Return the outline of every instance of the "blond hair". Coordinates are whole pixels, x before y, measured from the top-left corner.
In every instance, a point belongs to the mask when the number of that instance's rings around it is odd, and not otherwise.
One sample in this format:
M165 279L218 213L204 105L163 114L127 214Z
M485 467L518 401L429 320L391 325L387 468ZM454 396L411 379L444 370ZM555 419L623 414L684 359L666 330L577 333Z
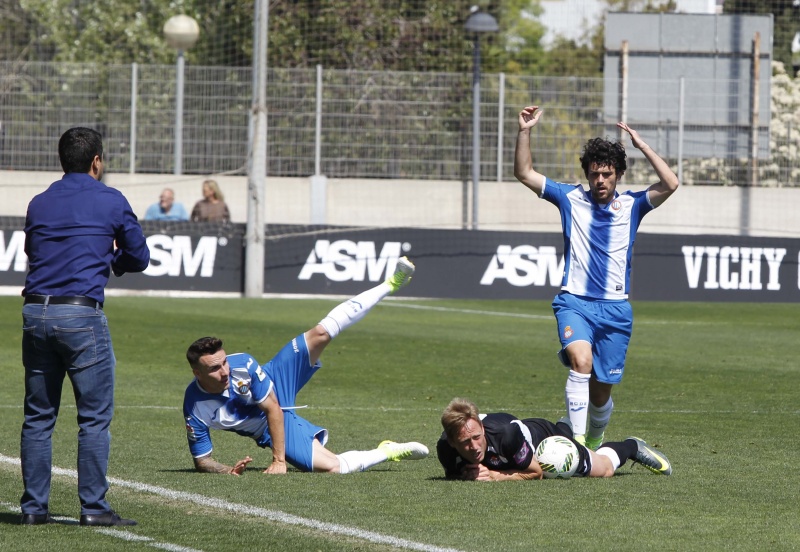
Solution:
M219 201L224 201L224 196L218 184L215 180L211 179L206 179L203 183L202 182L203 186L207 186L211 189L213 193L215 198Z
M441 423L447 436L451 441L456 439L459 433L469 420L474 420L480 423L479 412L476 405L468 399L462 398L454 398L448 405L443 412L441 418Z

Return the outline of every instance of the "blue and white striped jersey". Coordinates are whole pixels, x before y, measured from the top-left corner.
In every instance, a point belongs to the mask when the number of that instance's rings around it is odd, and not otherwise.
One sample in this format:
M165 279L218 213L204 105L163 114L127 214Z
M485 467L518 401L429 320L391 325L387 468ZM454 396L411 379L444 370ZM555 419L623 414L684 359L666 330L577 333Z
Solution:
M227 355L230 368L230 381L229 388L221 394L215 394L204 391L195 379L186 389L183 408L190 451L194 458L205 456L212 452L213 447L210 435L210 429L218 429L235 432L240 435L251 437L259 443L269 438L267 418L258 404L266 399L273 388L273 382L266 372L251 355L244 353Z
M642 218L655 207L648 200L646 191L615 193L615 198L605 206L596 203L589 192L584 190L583 186L559 183L547 178L540 197L559 207L564 239L564 272L561 289L573 295L606 300L626 300L629 292L632 254L635 236Z

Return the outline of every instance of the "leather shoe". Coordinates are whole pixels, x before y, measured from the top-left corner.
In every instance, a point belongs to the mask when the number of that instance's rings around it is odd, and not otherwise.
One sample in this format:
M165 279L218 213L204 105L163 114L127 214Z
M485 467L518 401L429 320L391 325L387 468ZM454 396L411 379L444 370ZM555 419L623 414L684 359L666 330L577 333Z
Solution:
M34 525L47 524L51 522L51 519L49 513L42 514L22 514L21 520L21 524L26 525Z
M132 526L137 525L137 522L131 519L122 518L112 510L101 514L84 514L80 516L80 526Z

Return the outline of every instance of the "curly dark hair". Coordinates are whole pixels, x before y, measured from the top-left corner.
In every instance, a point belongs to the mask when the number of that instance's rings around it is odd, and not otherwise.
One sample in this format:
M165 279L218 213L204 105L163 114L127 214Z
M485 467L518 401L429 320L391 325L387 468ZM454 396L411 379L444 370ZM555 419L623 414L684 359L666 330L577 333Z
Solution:
M619 141L614 142L601 138L593 138L586 143L583 149L580 159L581 165L585 175L588 177L589 166L595 162L598 166L613 166L619 177L627 170L626 155L624 147Z
M222 349L223 343L221 339L214 337L203 337L191 344L186 353L186 358L191 366L195 366L199 361L202 356L215 354Z

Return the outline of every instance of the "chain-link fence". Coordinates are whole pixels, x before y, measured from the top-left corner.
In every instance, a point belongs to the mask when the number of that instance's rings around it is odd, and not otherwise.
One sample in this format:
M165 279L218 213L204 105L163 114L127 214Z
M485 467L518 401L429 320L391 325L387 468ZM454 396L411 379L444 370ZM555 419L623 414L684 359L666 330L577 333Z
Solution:
M268 78L268 176L308 176L317 172L335 178L466 180L472 172L472 77L462 74L289 69L272 69ZM100 129L104 135L109 167L113 172L172 173L175 167L176 69L171 66L30 63L20 66L5 61L0 64L0 168L8 170L59 170L56 145L59 135L70 126L85 125ZM613 122L603 111L603 90L617 85L602 79L510 76L486 73L481 77L480 180L511 180L518 110L526 104L539 104L547 110L534 139L534 159L537 169L553 178L568 182L582 179L577 157L587 137L613 133ZM249 118L252 92L251 72L248 68L186 67L185 76L181 165L183 174L245 173L247 163ZM776 69L773 79L771 117L768 142L758 146L769 153L758 162L759 186L796 186L800 172L797 156L800 139L799 81ZM709 158L695 158L692 143L660 150L676 171L680 164L685 184L746 185L751 161L740 144L732 142L724 154ZM686 80L685 112L710 102L691 92L709 88ZM737 82L721 84L744 95L738 105L747 105L750 86ZM661 89L678 89L677 82L639 83L657 95ZM664 110L662 126L674 128L677 114ZM629 123L636 128L636 106L630 106ZM725 121L727 105L717 105L720 119ZM685 152L680 160L674 153Z

